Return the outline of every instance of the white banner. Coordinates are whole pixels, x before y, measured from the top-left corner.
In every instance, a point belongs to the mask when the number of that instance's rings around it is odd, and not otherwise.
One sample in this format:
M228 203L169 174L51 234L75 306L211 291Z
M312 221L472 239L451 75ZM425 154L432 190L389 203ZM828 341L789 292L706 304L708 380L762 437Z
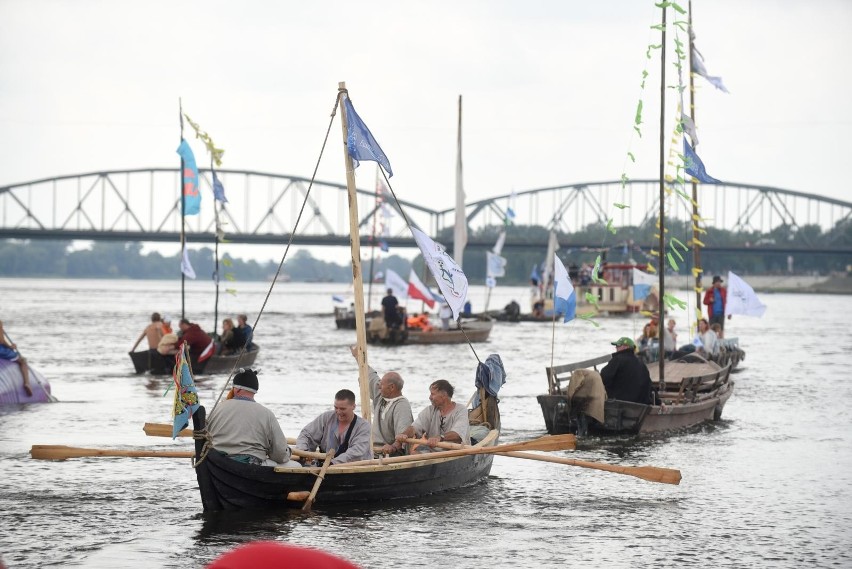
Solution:
M188 250L184 248L181 261L181 271L187 278L194 279L196 278L196 274L190 262L188 255Z
M486 252L487 256L487 276L497 278L505 276L505 269L507 261L504 257L490 252Z
M729 270L728 275L727 297L725 309L725 315L737 314L751 316L762 317L766 309L766 305L761 303L754 291L746 282Z
M386 288L390 289L399 302L408 298L408 283L404 280L394 271L388 268L385 272L385 282Z
M468 281L462 270L447 252L419 229L412 227L411 230L425 261L437 284L444 298L452 309L454 320L458 320L467 297Z

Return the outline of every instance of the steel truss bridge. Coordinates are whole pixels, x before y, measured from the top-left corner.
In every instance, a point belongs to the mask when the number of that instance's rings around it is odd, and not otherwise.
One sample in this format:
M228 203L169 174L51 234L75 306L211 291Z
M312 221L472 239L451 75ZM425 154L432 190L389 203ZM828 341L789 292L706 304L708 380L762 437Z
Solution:
M181 228L180 171L176 168L150 168L130 170L95 172L44 179L0 187L0 238L178 242ZM225 236L229 242L247 244L283 244L289 240L303 202L307 206L292 241L298 245L349 246L348 197L345 184L311 180L301 177L242 170L218 170L229 201L217 208ZM526 190L466 204L466 217L471 235L479 228L503 224L509 207L515 212L516 225L537 225L571 233L611 219L615 227L640 226L655 222L659 208L659 181L653 180L614 181L569 184ZM766 186L730 183L699 186L700 215L707 227L767 235L781 227L793 233L808 225L817 225L826 231L852 222L852 202ZM395 191L400 201L389 224L392 231L386 240L391 247L416 247L398 210L402 207L407 218L433 236L456 223L454 209L436 209L408 201L404 189ZM202 206L200 215L188 216L185 230L188 243L213 243L216 229L210 170L200 170ZM378 210L375 191L358 189L358 201L362 243L368 244ZM666 199L667 219L691 220L693 205L673 191ZM806 249L810 253L852 254L852 243L840 239L829 247ZM788 252L783 245L767 241L762 251ZM470 239L468 248L490 248L494 243ZM506 247L545 247L546 243L513 244L509 239ZM612 204L630 204L623 210ZM449 247L452 238L441 240Z

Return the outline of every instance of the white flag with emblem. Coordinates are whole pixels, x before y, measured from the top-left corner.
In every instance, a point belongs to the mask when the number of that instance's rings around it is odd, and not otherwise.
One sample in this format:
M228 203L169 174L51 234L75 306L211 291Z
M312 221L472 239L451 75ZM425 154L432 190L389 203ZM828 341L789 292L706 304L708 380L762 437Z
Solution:
M425 262L433 276L444 298L450 306L453 312L453 319L458 320L463 308L468 289L468 280L462 270L442 246L436 243L419 229L412 227L412 233L423 256Z

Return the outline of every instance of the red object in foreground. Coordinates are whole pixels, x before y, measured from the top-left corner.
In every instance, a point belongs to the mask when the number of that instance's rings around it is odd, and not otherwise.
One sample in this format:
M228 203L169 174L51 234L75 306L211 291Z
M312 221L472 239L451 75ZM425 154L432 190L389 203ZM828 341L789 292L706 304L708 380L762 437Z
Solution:
M233 550L224 554L208 565L206 569L295 569L299 568L322 569L358 569L357 566L343 559L319 550L267 541L268 542L255 542L240 546Z

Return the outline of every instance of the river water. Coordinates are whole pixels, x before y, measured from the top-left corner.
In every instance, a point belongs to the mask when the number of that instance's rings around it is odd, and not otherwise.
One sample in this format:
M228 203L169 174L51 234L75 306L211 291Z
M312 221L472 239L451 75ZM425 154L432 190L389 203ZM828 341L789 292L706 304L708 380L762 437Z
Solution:
M726 325L726 336L737 336L747 355L735 377L737 385L720 422L665 436L582 441L570 457L620 464L679 468L684 476L680 486L656 484L628 476L497 456L491 475L482 485L413 501L315 509L311 514L277 512L203 516L194 473L188 459L89 458L57 462L35 461L27 454L32 444L63 444L83 447L189 449L190 441L145 437L144 422L168 422L171 397L163 397L167 381L134 373L127 353L154 310L180 317L179 286L173 282L32 280L0 279L0 319L31 363L49 379L59 403L0 408L0 559L7 567L200 567L239 543L262 539L322 548L366 567L555 567L559 566L852 567L852 395L849 317L852 312L851 296L761 294L768 308L764 318L736 317ZM354 342L354 331L336 331L331 314L333 294L347 294L343 285L287 283L275 287L257 329L255 339L262 345L259 401L275 411L287 436L296 436L304 423L332 405L333 393L346 386L357 393L357 369L346 347ZM628 318L600 318L597 327L581 320L561 325L496 323L488 343L474 345L479 357L500 353L509 378L500 395L505 442L544 435L544 423L535 397L546 390L545 366L605 354L616 337L638 334L642 323ZM415 412L428 404L428 384L439 377L457 386L456 401L466 402L472 393L476 358L467 345L369 348L368 361L380 371L400 370ZM223 296L219 316L247 312L253 322L269 286L263 283L239 283L237 296ZM186 295L187 315L209 329L213 320L211 284L191 282ZM217 376L198 378L200 397L210 407L226 378ZM526 306L525 288L497 288L490 304L495 309L514 299ZM484 305L484 290L472 287L474 311ZM686 311L675 314L682 339L686 336Z

